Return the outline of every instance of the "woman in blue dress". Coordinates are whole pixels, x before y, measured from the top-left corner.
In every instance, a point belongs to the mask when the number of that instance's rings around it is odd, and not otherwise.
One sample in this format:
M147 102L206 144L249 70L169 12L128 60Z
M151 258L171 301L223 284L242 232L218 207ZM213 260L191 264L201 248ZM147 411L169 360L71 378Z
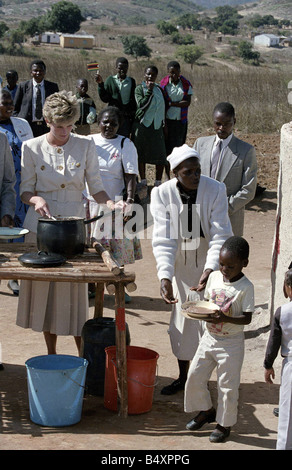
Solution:
M21 201L19 193L19 188L21 177L21 150L22 142L34 137L33 136L31 129L27 121L21 118L11 117L14 109L13 102L10 92L4 89L1 89L0 94L0 132L5 133L8 139L14 162L16 177L16 184L15 188L16 192L16 208L14 222L14 227L22 227L25 216L28 209L28 206ZM18 295L18 290L19 290L17 281L12 280L8 282L8 287L12 290L15 295ZM17 243L25 240L24 239L16 239Z

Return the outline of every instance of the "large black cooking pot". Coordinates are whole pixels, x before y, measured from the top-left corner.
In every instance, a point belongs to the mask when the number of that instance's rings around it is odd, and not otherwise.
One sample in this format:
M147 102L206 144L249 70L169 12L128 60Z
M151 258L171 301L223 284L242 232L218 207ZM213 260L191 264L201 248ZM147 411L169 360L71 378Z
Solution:
M46 252L50 254L52 253L59 254L67 258L71 258L84 252L86 237L86 232L85 225L97 220L103 216L103 213L91 219L85 219L78 217L56 217L55 220L52 218L41 218L38 220L37 233L37 244L38 250Z

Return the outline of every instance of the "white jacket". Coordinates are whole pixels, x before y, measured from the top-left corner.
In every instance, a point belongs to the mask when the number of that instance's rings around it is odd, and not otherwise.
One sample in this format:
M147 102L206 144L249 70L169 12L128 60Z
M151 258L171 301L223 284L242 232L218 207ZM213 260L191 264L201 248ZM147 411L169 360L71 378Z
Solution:
M177 179L173 178L158 187L154 187L151 193L151 199L150 208L154 221L152 246L157 265L158 277L160 280L165 278L171 280L176 275L175 266L177 257L181 255L183 244L183 239L180 234L176 237L167 236L167 234L175 232L175 226L177 222L175 216L176 213L181 214L183 209L183 204L177 186ZM202 230L209 246L206 256L206 260L204 269L210 269L214 270L218 269L219 263L219 253L222 245L226 239L233 235L228 213L228 203L225 185L215 180L205 176L201 176L198 189L196 203L200 209L200 219ZM165 207L172 207L173 210L166 214ZM195 256L195 250L188 253L188 256Z

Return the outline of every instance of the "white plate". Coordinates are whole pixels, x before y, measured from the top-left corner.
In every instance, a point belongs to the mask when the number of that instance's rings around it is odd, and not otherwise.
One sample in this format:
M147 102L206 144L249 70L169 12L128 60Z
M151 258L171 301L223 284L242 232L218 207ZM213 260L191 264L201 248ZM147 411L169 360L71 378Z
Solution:
M29 231L29 230L22 228L12 227L14 228L4 227L0 227L0 239L15 239L20 238L30 232Z

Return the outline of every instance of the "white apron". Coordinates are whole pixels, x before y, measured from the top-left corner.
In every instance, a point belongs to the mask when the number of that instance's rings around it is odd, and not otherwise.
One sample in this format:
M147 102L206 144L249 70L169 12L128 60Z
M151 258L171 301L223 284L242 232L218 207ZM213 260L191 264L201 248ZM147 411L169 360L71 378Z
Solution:
M199 320L186 319L180 312L182 303L186 302L190 287L197 285L200 278L203 272L206 260L206 256L208 249L208 244L205 238L200 238L200 244L197 250L184 250L182 245L176 258L175 271L175 276L173 280L173 289L174 297L178 299L177 303L173 304L173 308L168 333L169 331L171 345L173 353L179 360L192 360L198 346L201 337L203 333L203 323ZM199 294L203 300L203 292Z

